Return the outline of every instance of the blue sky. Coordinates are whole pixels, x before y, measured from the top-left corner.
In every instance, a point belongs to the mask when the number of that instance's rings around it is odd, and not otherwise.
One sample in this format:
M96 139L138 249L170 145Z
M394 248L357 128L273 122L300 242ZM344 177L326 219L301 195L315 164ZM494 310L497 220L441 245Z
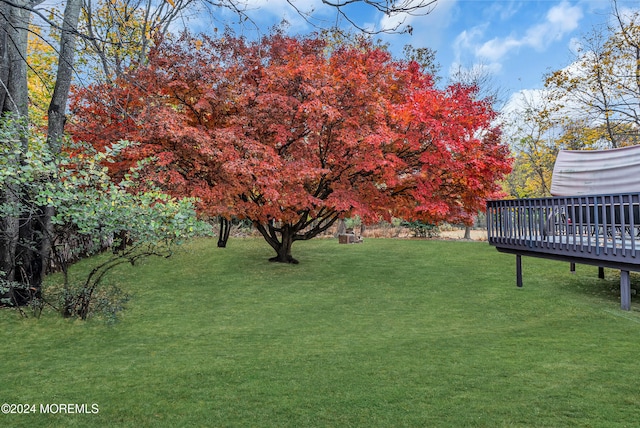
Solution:
M400 18L413 27L412 35L385 35L380 37L390 44L393 52L400 55L404 45L410 44L416 47L429 47L437 51L437 60L441 64L443 77L460 68L484 67L492 77L492 81L505 92L512 93L522 90L542 88L545 73L563 68L569 64L572 58L572 48L583 35L607 23L611 6L610 0L512 0L438 0L434 9L427 16L386 17L370 7L361 6L348 9L349 16L360 25L368 27L390 26ZM260 28L265 29L285 17L289 23L291 31L304 33L313 30L312 26L299 16L286 0L247 0L250 7L249 15ZM302 11L314 10L314 16L325 25L335 22L335 10L323 6L319 0L293 0L297 8ZM618 0L619 7L640 7L640 2Z

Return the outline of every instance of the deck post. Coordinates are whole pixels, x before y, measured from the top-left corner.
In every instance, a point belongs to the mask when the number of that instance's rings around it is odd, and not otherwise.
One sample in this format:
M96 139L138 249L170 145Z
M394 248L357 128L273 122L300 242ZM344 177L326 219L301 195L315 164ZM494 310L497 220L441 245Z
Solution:
M605 274L604 267L598 267L598 278L601 279L605 279Z
M631 301L630 278L629 271L620 270L620 279L621 309L628 311L630 310Z
M571 262L570 265L570 271L571 273L575 273L576 271L576 264L573 262Z
M522 288L523 284L522 277L522 258L520 254L516 255L516 283L518 288Z

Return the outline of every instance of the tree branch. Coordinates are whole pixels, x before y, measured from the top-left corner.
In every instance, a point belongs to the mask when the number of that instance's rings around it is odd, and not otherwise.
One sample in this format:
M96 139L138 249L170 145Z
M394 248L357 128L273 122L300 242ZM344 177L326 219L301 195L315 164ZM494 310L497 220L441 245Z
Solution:
M438 0L321 0L324 5L335 8L339 17L347 21L350 25L366 34L397 33L412 33L412 28L409 24L400 30L405 21L404 17L397 24L390 28L371 29L363 26L355 22L344 9L349 6L359 4L364 4L372 7L387 16L394 16L402 14L412 16L420 16L429 14L436 5ZM319 27L314 22L313 11L307 12L302 11L296 4L296 0L287 0L287 2L306 22L315 27Z

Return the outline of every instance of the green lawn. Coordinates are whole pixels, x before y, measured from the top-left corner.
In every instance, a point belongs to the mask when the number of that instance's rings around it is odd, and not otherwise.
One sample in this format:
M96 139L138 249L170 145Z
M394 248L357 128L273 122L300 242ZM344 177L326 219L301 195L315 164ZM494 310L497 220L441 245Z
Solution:
M39 404L98 404L99 414L46 414L0 415L0 426L255 427L340 427L523 426L630 427L639 425L640 385L636 380L640 359L640 302L632 302L632 312L619 311L616 271L607 271L607 280L597 280L597 268L582 266L572 275L566 263L524 258L524 289L515 288L515 257L499 253L486 243L409 240L367 240L362 245L338 245L335 240L318 240L294 244L294 254L302 263L295 265L270 264L271 249L260 239L231 240L227 249L217 249L214 240L196 241L173 259L153 259L138 267L121 267L114 276L133 296L119 323L68 321L46 312L41 319L21 319L14 310L0 310L3 343L0 349L0 402Z

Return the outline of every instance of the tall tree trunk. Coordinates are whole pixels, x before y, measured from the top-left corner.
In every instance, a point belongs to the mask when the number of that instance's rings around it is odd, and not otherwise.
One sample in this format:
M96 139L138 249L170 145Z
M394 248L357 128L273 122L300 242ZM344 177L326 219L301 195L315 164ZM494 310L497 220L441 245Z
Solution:
M227 240L228 242L231 226L231 221L226 218L220 215L219 220L220 227L219 228L219 238L217 244L218 248L226 248Z
M11 48L10 43L10 25L11 5L0 1L0 111L4 114L6 110L5 104L9 95L8 90L7 83L9 79L10 71L9 49Z
M17 117L28 118L28 101L27 68L26 58L27 54L28 30L30 19L29 8L41 2L31 2L18 0L11 5L0 0L0 12L2 25L0 29L0 59L2 63L0 67L0 76L3 77L0 97L2 113L13 112ZM26 137L22 143L27 144Z
M30 18L29 8L31 2L17 0L13 5L0 0L0 108L3 120L10 119L14 121L10 124L15 140L2 142L6 144L15 145L16 153L26 152L28 148L28 96L26 55L27 54L28 29ZM8 215L1 219L2 233L0 247L2 254L0 269L4 274L3 279L10 282L20 281L25 274L18 259L24 254L20 247L20 238L25 234L21 227L19 216ZM0 190L2 202L15 206L20 206L22 190L18 184L11 184ZM19 165L23 163L21 154L16 154L12 162Z
M74 61L77 31L79 18L82 7L82 0L67 0L64 13L61 36L56 80L52 97L48 110L48 128L47 143L52 153L56 154L60 153L62 143L64 127L66 120L66 107L74 70Z
M78 22L82 8L82 0L67 0L64 15L60 43L58 65L55 84L51 102L48 109L48 124L47 143L51 153L57 155L61 152L66 116L66 109L69 92L73 76ZM38 285L42 282L47 271L51 254L54 229L52 222L52 218L55 213L51 206L41 207L41 215L39 221L41 225L41 232L38 257L40 261L39 270L35 272ZM49 180L56 180L53 176Z

